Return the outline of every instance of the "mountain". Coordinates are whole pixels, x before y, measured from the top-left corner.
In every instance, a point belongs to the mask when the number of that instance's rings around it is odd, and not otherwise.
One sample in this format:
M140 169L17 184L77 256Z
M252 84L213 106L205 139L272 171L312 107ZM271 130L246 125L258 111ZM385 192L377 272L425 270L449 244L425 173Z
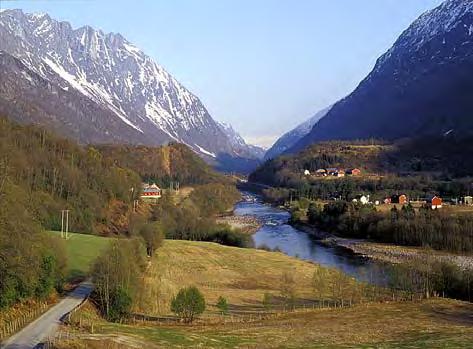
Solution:
M88 26L73 29L69 23L56 21L45 14L26 14L19 10L3 10L0 14L0 45L1 57L0 110L15 121L43 124L64 135L72 137L83 143L122 143L152 145L159 145L171 142L183 143L206 158L217 162L220 155L239 159L242 153L257 156L249 151L250 147L238 139L232 139L222 130L221 125L212 119L202 102L159 65L121 35L112 33L105 34Z
M263 148L256 146L248 144L245 141L238 132L234 130L230 124L219 122L219 125L223 133L227 136L230 141L232 146L236 151L236 155L243 157L257 159L263 159L265 152Z
M378 138L390 140L420 136L441 135L454 132L466 136L473 133L473 52L473 0L448 0L436 8L420 16L398 39L389 51L379 58L373 70L350 95L336 104L313 128L310 133L297 143L290 151L297 151L312 143L327 140L340 140Z
M292 130L286 133L278 139L270 149L266 152L265 157L266 160L274 158L283 153L287 150L291 148L299 141L310 132L314 125L318 121L323 117L330 111L331 107L329 107L322 110L317 113L312 117L306 121L302 123Z

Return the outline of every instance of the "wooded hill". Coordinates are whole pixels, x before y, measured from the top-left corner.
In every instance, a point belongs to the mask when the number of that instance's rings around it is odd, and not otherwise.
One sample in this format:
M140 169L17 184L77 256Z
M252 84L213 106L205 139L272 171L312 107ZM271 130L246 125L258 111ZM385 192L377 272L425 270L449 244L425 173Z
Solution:
M450 135L439 137L426 137L402 140L395 143L390 143L378 140L340 141L323 142L315 144L296 154L283 156L268 161L250 175L250 180L277 186L285 186L295 174L300 175L307 169L312 173L318 169L329 168L338 168L342 169L355 168L360 168L363 174L415 176L416 175L428 175L443 179L458 178L473 175L473 159L471 155L473 151L472 138Z
M282 156L267 162L250 175L250 181L262 183L275 187L287 188L283 190L272 190L268 199L277 202L282 202L290 197L306 197L314 199L328 199L335 197L350 200L361 194L371 194L372 200L382 200L387 196L403 192L411 198L424 198L439 194L447 198L458 198L473 193L471 177L473 173L472 143L470 138L461 138L452 135L437 138L433 137L405 140L392 144L379 141L340 141L324 142L313 145L298 154ZM356 168L361 169L361 176L347 176L343 178L313 176L316 169L337 168L343 169ZM311 176L304 175L305 170L310 170Z
M314 174L317 169L336 168L346 169L349 168L359 168L365 172L378 172L382 169L382 165L378 161L381 154L393 149L392 146L378 142L334 142L319 143L311 146L297 154L291 155L284 155L268 161L250 175L250 181L260 182L275 186L285 186L291 182L291 178L299 177L307 170Z
M219 180L224 181L224 177L214 172L203 161L184 145L175 144L155 148L122 146L104 147L83 147L72 141L66 140L38 127L19 125L5 119L0 119L0 193L2 202L5 195L27 200L26 212L30 217L29 221L36 222L46 229L59 230L61 222L60 210L65 209L71 210L70 225L76 231L101 234L122 233L124 228L117 218L128 215L132 201L139 195L142 179L151 179L161 186L170 180L177 180L182 185L199 183L204 184Z
M112 145L98 146L99 151L117 166L131 169L136 172L146 181L154 181L163 187L167 187L171 181L177 181L182 185L205 184L219 182L225 182L226 178L212 169L203 159L199 157L185 145L177 143L171 143L167 146L153 147L144 146Z
M67 268L67 258L62 241L44 233L43 230L61 230L61 210L66 209L70 210L69 230L100 235L113 235L130 234L129 227L132 210L132 203L140 194L142 178L155 180L158 185L171 180L179 180L181 185L211 183L215 181L226 182L225 177L214 172L186 146L174 144L155 148L149 147L105 147L81 146L72 141L61 138L39 127L20 125L0 117L0 310L26 299L48 297L54 289L61 291Z

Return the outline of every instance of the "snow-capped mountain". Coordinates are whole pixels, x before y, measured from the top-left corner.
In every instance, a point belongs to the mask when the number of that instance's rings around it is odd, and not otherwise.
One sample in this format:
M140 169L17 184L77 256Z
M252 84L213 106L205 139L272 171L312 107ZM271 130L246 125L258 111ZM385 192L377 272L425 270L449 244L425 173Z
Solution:
M266 152L265 157L266 160L275 158L289 149L295 145L299 141L308 134L316 123L330 111L331 106L318 112L313 116L309 119L302 123L292 130L286 133L278 139L270 149Z
M292 151L296 151L311 143L323 140L380 138L391 139L431 135L442 135L448 132L473 133L473 23L473 0L447 0L436 8L420 16L398 39L392 47L377 62L373 70L352 94L334 105L330 112L315 125L310 133L294 146Z
M0 14L0 50L19 60L16 68L25 71L22 75L27 81L21 81L22 88L11 86L2 86L0 93L2 103L12 102L6 97L14 91L55 99L59 93L68 104L58 109L55 116L52 109L40 113L37 121L30 110L48 108L43 101L32 98L29 104L21 99L21 95L16 96L15 103L1 106L2 110L8 110L13 118L23 122L22 114L27 113L32 122L45 123L63 133L78 136L81 142L123 142L156 145L174 141L186 144L197 152L209 158L218 158L219 153L237 157L246 145L228 138L218 123L214 121L200 100L153 60L119 34L110 33L106 34L89 26L73 29L69 23L56 21L45 14L27 14L19 10L3 10ZM46 96L44 91L36 91L47 85L53 96ZM98 114L84 114L82 108L95 109ZM88 132L77 130L89 121ZM107 125L113 120L114 127Z
M236 132L230 124L222 122L218 122L221 129L229 139L234 150L236 150L236 155L241 157L259 159L263 159L265 154L265 150L260 147L248 144L246 142L237 131Z

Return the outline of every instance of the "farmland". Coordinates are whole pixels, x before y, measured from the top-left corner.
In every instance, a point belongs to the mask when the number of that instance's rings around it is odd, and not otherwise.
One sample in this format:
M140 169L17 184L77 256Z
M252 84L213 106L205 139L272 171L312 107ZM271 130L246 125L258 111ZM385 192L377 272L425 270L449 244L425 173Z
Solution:
M472 304L444 299L434 299L417 302L405 302L365 303L346 308L315 309L310 306L316 298L311 283L311 275L318 266L291 258L279 253L220 246L216 244L180 241L166 241L148 269L145 280L147 287L160 284L144 297L158 302L138 306L141 311L154 316L145 321L133 321L128 324L114 324L104 321L90 304L81 310L75 317L76 327L64 329L73 339L56 343L56 348L126 348L139 347L156 348L161 347L252 348L364 348L371 347L394 348L468 348L473 340ZM197 285L206 298L208 309L195 325L185 325L173 321L168 308L170 299L180 287L191 284ZM275 308L269 312L261 306L261 299L266 291L278 297L281 293L281 274L285 271L293 271L295 278L295 291L299 304L295 311L285 311L281 308ZM215 304L217 297L223 295L229 300L230 314L223 316L216 311ZM338 273L334 271L328 274L329 279L334 279ZM328 288L326 296L331 297Z
M68 255L68 272L70 278L78 277L82 277L88 274L90 267L94 261L109 244L112 239L93 235L74 233L69 233L69 239L65 242L67 257ZM55 231L51 231L50 234L53 234L60 238L60 232Z

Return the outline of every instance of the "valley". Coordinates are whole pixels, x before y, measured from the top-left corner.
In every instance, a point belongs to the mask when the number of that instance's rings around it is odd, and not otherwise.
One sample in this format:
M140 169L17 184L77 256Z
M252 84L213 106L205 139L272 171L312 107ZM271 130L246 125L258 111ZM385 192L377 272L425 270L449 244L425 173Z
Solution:
M272 0L267 4L239 2L210 7L206 4L150 2L123 7L106 0L79 7L73 2L53 6L47 2L1 2L0 7L0 348L13 349L263 348L472 348L473 339L473 122L473 2L469 0L431 0L401 3L347 3L304 1L292 4ZM44 6L50 13L30 11ZM157 64L158 53L165 65Z

